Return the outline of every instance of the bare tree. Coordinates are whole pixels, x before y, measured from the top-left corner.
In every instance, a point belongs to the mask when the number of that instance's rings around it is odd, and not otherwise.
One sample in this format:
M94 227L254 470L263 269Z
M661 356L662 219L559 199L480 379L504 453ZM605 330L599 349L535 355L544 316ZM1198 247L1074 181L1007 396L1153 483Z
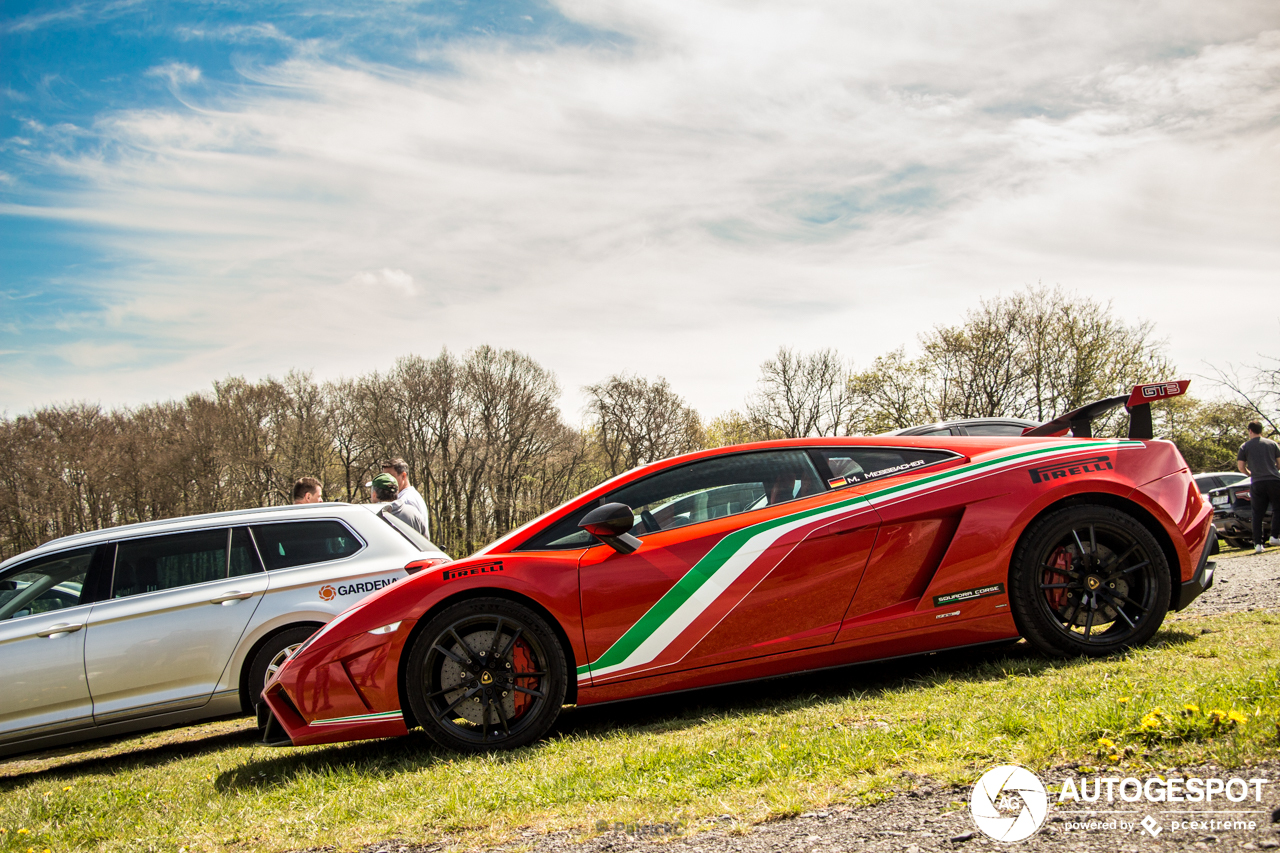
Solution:
M1172 368L1149 323L1126 324L1112 314L1111 307L1088 299L1068 296L1059 289L1036 287L1011 296L983 302L960 325L936 327L921 337L923 354L912 360L901 349L876 360L872 369L854 376L851 393L864 412L860 426L877 431L958 418L1008 416L1042 421L1096 399L1116 394L1139 382L1171 378ZM1124 416L1119 412L1094 428L1101 434L1119 429Z
M1247 419L1256 418L1267 427L1267 434L1273 437L1280 433L1280 359L1264 357L1264 361L1258 364L1241 366L1231 365L1213 370L1213 378L1229 391L1234 400L1242 409L1241 414Z
M930 422L937 420L937 411L931 398L927 363L922 359L908 359L904 348L900 348L877 358L869 370L854 374L850 379L849 389L858 417L851 430L865 434L873 434Z
M707 426L705 443L706 447L720 447L769 439L768 433L737 410L729 410L711 421Z
M557 449L564 436L557 403L561 391L553 375L527 356L511 350L498 350L483 345L468 355L464 371L470 413L477 426L478 438L483 448L483 480L492 503L491 518L495 529L507 531L534 515L521 499L526 491L527 481L537 469L539 461Z
M640 465L701 448L705 442L699 415L675 393L663 377L653 381L626 375L613 375L603 382L583 388L588 397L587 414L590 438L601 456L604 475L612 476Z
M848 426L853 410L853 401L849 391L849 373L836 351L829 349L818 350L810 355L804 355L784 346L780 347L775 357L763 363L757 393L747 401L746 414L758 434L772 438L823 436L837 435Z

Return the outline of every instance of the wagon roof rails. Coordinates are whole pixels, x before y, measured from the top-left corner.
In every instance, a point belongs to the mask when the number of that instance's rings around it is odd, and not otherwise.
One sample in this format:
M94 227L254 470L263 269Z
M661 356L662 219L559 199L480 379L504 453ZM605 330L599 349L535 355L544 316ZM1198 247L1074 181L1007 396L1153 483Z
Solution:
M1037 427L1029 428L1023 432L1023 437L1063 436L1070 430L1074 437L1092 437L1092 421L1124 404L1130 416L1128 439L1150 439L1154 437L1150 406L1152 402L1185 394L1190 384L1189 379L1159 383L1135 385L1130 393L1102 399L1068 412Z

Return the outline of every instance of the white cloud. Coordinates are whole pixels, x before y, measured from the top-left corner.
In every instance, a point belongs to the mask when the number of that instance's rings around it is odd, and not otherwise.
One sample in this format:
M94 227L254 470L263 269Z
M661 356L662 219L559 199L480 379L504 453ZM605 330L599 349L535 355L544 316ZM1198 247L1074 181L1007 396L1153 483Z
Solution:
M367 289L377 289L382 288L391 290L393 294L410 298L416 296L418 291L412 276L403 270L384 268L376 272L361 271L348 282L358 288Z
M176 87L185 84L192 84L198 82L202 77L200 69L181 62L171 62L152 68L147 71L149 75L162 77L168 80L171 86Z
M229 372L258 374L313 367L321 377L384 367L395 355L488 343L522 349L557 371L570 391L618 370L664 375L708 415L741 402L762 360L780 345L837 347L863 362L993 294L1043 279L1108 299L1161 325L1179 362L1194 366L1202 351L1197 299L1249 292L1280 268L1280 159L1276 158L1280 13L1271 5L1166 2L1117 12L1112 4L1040 2L1031 6L875 3L755 5L672 2L565 3L566 14L621 35L616 43L520 48L478 40L445 48L446 74L326 62L307 52L279 65L248 70L257 85L217 90L195 105L104 114L95 129L103 144L84 156L48 156L47 167L78 178L86 189L47 197L48 214L110 225L110 250L137 262L97 286L112 329L183 341L187 354L154 370L169 384L134 383L148 395L183 392ZM283 330L304 328L331 342L388 318L416 332L396 345L302 354ZM51 381L1 380L0 405L18 408L93 388L91 374ZM199 79L197 69L176 62L159 70L175 86ZM1272 336L1275 316L1255 320Z

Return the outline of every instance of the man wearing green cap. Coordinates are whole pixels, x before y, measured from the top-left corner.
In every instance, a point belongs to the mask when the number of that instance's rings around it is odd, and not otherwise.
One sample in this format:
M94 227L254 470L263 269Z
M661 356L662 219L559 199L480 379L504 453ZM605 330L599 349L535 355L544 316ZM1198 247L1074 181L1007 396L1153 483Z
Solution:
M422 514L411 502L397 498L399 486L395 478L388 474L382 473L372 479L368 485L370 489L373 502L387 504L381 511L393 516L411 526L425 537L428 537L426 519Z

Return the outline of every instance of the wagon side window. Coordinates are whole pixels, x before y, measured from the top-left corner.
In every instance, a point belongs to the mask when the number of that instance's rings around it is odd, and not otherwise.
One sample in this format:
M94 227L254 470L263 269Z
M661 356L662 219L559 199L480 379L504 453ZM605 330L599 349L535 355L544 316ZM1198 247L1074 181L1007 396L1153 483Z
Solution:
M228 571L228 532L225 528L122 541L118 543L111 598L122 598L225 579Z
M6 571L0 578L0 621L48 612L78 605L82 602L84 584L95 549L90 547L35 559Z
M347 558L360 551L365 546L346 526L336 521L318 520L314 521L276 523L252 526L251 530L266 569L272 571Z

